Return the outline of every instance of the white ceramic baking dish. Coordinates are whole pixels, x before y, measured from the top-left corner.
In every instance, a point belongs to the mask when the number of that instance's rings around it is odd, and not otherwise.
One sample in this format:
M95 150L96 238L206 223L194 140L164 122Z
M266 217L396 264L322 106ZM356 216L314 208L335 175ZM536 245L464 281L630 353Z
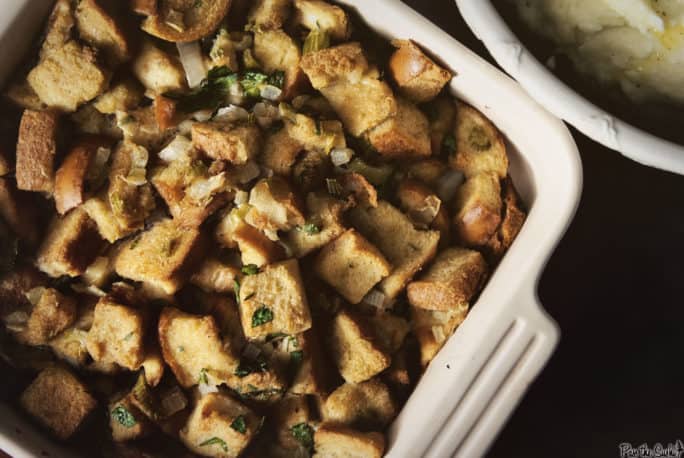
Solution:
M471 29L485 45L496 61L526 89L528 93L552 113L568 122L590 138L642 164L684 175L684 146L665 140L623 121L592 103L558 78L530 52L508 26L490 0L455 0L462 15Z
M493 275L467 318L430 365L405 407L390 429L388 451L390 457L445 457L455 455L469 458L483 454L503 424L553 352L559 337L557 326L544 312L537 296L537 285L542 269L573 216L581 193L582 173L577 147L565 125L532 100L519 85L460 44L443 31L397 0L341 0L345 4L356 9L372 27L387 37L411 38L437 56L457 74L451 86L454 94L484 112L506 135L511 151L511 175L529 209L529 216L519 236ZM0 447L15 457L34 456L44 449L59 457L65 453L37 435L5 408L0 408ZM31 4L31 10L19 7L12 10L16 14L27 13L35 27L44 17L35 13L36 0L10 0L16 3ZM28 41L25 35L0 34L6 47L12 48ZM16 425L25 433L16 435Z

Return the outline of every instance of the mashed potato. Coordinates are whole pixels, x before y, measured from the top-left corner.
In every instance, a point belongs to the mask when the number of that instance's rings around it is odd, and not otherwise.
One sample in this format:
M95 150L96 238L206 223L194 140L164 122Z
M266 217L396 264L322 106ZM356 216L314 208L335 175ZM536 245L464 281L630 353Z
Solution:
M629 97L637 101L652 100L671 100L684 103L684 0L526 0L516 2L523 18L533 28L554 40L560 47L562 51L570 56L578 68L603 82L618 83Z

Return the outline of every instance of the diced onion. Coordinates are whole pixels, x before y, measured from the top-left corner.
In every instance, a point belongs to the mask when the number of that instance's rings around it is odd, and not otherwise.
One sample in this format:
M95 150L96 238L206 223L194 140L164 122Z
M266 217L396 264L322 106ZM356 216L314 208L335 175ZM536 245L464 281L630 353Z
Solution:
M211 393L216 393L219 391L217 387L216 386L212 384L207 384L201 383L198 385L198 389L201 395L204 396Z
M409 213L411 217L417 224L429 225L433 222L441 207L441 201L436 195L430 195L425 198L423 206Z
M251 343L248 343L245 347L243 354L244 357L249 360L254 360L258 357L261 352L261 349L257 346Z
M354 154L353 150L349 148L334 148L330 153L330 157L333 165L338 166L344 165L350 162Z
M98 180L103 174L104 169L106 165L109 160L111 153L111 149L104 147L98 147L92 161L89 166L87 173L87 179L90 181L94 180Z
M182 159L188 158L193 146L191 141L186 137L182 135L177 135L166 147L159 152L159 157L166 162L171 162Z
M148 151L144 147L138 146L131 152L131 168L127 176L121 178L129 184L136 186L141 186L147 182L146 173L146 169L149 157Z
M82 294L86 294L98 297L102 297L106 296L106 292L105 292L98 287L94 285L87 285L80 283L76 283L71 285L71 289L78 293Z
M267 228L263 230L264 234L272 241L279 241L280 239L279 235L277 230L269 229Z
M224 172L206 179L198 179L186 190L186 194L188 197L196 202L201 202L212 197L213 195L224 187L226 181Z
M205 109L203 110L199 110L191 114L192 118L199 122L204 122L208 121L212 118L213 112L213 111L209 109Z
M35 306L40 300L46 288L42 287L36 287L26 292L25 294L30 303Z
M249 112L245 109L239 106L235 105L229 105L229 106L221 108L218 110L213 120L221 121L232 122L246 121L249 117Z
M449 170L438 180L436 188L437 188L437 194L442 201L443 202L449 202L454 198L458 189L464 181L464 176L462 172L455 170Z
M434 338L437 343L441 343L445 341L446 337L443 326L433 326L432 329L432 333Z
M228 99L231 104L240 105L244 103L245 99L245 94L243 89L240 83L237 82L230 85Z
M194 123L194 121L190 119L188 119L183 121L178 125L178 129L179 133L186 136L191 134L191 130Z
M234 200L234 203L236 206L240 206L248 201L249 197L249 195L246 191L240 190L236 192Z
M264 85L261 89L260 96L264 99L275 101L280 98L282 94L282 90L276 86L268 85Z
M342 187L336 179L334 179L326 178L326 186L329 193L331 195L336 197L341 195L343 191Z
M373 289L364 297L363 302L377 308L382 308L386 298L385 294L380 291L376 289Z
M163 416L166 417L170 416L184 409L187 405L187 399L185 395L178 386L174 386L163 394L161 400L161 405Z
M188 84L190 88L196 88L207 76L207 70L202 53L199 41L195 41L188 43L177 43L177 47L181 63L185 71Z

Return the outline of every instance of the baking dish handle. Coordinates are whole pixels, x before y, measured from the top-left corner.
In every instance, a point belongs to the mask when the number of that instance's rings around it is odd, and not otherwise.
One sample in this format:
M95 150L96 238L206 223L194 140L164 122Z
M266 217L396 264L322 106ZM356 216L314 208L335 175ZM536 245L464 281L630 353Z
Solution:
M501 309L505 316L495 317L488 329L482 330L489 333L488 339L491 349L486 355L460 355L463 359L471 361L479 360L478 369L446 421L424 455L433 458L443 458L450 455L469 458L483 455L490 444L521 399L531 383L541 371L556 347L560 334L558 326L544 311L536 294L536 285L529 286L509 299L517 304ZM472 353L485 351L485 346L472 347Z

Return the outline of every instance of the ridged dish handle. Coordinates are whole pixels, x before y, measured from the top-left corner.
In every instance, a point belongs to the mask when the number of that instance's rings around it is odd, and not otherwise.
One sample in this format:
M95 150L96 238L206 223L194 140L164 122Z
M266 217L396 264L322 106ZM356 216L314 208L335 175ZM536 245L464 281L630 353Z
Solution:
M514 408L520 401L530 384L537 376L551 355L559 339L558 327L542 308L536 293L536 285L528 285L510 299L516 305L502 308L503 316L491 316L489 329L479 331L488 333L487 344L469 348L472 354L459 354L458 361L478 362L477 368L471 371L473 375L444 424L426 451L425 456L432 458L443 458L451 455L470 458L483 455L489 445L491 438L495 437ZM470 313L478 314L477 305Z

